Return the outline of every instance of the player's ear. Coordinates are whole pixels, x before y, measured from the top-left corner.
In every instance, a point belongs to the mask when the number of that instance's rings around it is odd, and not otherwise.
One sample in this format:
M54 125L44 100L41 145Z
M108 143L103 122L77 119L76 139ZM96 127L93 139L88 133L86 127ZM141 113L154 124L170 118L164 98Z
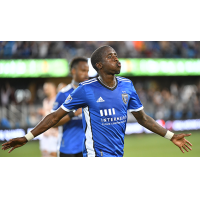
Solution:
M97 66L98 70L102 69L102 65L103 66L101 62L97 63L96 64L96 68Z

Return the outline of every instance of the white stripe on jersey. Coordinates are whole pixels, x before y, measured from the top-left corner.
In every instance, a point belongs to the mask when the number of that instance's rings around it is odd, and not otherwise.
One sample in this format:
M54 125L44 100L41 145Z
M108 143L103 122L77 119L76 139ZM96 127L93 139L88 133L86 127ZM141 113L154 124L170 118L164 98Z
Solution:
M58 140L57 153L57 157L60 157L60 147L62 139L63 133L63 126L59 126L58 129L59 133L58 136Z
M87 152L87 156L90 157L95 157L94 143L93 138L92 130L90 120L90 115L88 107L86 107L83 109L84 113L87 127L85 134L86 138L85 144Z
M95 80L87 83L81 84L83 85L90 84L97 81L98 80Z
M124 77L116 76L117 80L118 79L131 80Z
M128 79L122 78L121 77L117 77L117 81L118 80L125 82L132 82Z
M112 107L113 115L115 115L115 109L113 108Z
M131 80L123 77L115 77L118 79L126 80L130 81Z
M95 80L97 78L93 78L82 82L81 83L89 82Z
M100 115L103 116L103 112L104 111L100 110Z
M70 110L66 108L62 105L59 107L61 108L67 112L73 111L75 110Z
M127 111L132 112L136 112L142 110L144 107L143 106L137 109L130 109Z
M80 83L82 84L95 80L97 78L95 78L91 79Z

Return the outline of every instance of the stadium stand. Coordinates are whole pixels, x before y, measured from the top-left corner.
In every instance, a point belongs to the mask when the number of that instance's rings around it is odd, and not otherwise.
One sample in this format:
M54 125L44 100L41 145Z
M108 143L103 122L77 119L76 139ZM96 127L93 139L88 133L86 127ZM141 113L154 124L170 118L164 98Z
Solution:
M1 42L0 40L0 59L9 59L52 58L64 58L70 60L75 56L81 56L90 57L92 52L98 47L102 45L111 45L118 53L118 57L123 58L200 58L200 42L188 41L190 42L182 41L177 42L161 41L149 41L145 42L141 41L119 41L115 42L111 41L82 41L36 42L38 41L24 42L19 41ZM137 78L139 77L129 77L133 82L140 98L144 106L146 113L156 119L170 120L183 119L200 119L200 79L197 77L187 77L187 83L184 78L176 77L168 79L167 78L151 77ZM44 98L42 87L46 79L40 78L36 79L23 79L23 81L19 81L19 79L0 80L0 120L3 120L0 125L2 127L9 126L13 128L26 127L32 127L38 123L42 117L38 115L37 110L42 106L41 103ZM130 115L127 122L133 122L136 120ZM71 79L67 78L65 84L70 83Z
M110 45L117 51L120 58L132 58L130 57L139 58L200 58L200 42L190 41L172 41L174 42L166 41L63 41L55 42L51 41L39 42L33 41L29 42L27 41L23 42L21 41L13 42L15 41L3 42L0 41L0 58L8 59L13 58L65 58L70 59L75 56L83 56L90 57L91 53L97 48L102 45Z

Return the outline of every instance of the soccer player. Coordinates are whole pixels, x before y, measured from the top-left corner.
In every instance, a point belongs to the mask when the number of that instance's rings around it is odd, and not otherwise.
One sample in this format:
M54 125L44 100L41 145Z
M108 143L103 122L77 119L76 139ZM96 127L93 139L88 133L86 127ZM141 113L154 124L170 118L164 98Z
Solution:
M84 137L85 134L84 134L82 122L82 109L80 108L74 113L73 111L71 112L67 115L57 124L56 125L59 129L59 138L62 138L60 142L59 143L59 151L58 156L63 157L83 157L82 150L82 145ZM81 57L75 57L71 62L70 66L72 78L72 82L61 90L58 94L55 101L52 111L53 112L54 112L61 106L68 96L70 94L78 87L79 83L88 80L88 73L89 69L88 62L87 58Z
M58 128L54 128L50 129L45 132L44 133L40 139L39 143L42 156L43 157L56 157L57 155L58 132ZM38 110L39 114L40 114L44 117L50 113L53 105L55 101L56 95L56 86L51 82L46 82L43 87L44 92L47 97L43 100L43 108Z
M192 150L191 148L192 144L183 137L192 135L190 134L175 134L167 130L161 126L152 118L145 114L142 103L140 101L132 82L128 79L120 77L116 77L115 74L120 74L121 64L118 59L117 54L113 48L109 46L102 46L93 52L91 59L93 67L97 70L99 77L80 83L79 87L71 93L61 107L55 112L45 117L33 130L23 137L13 139L3 144L3 150L11 148L9 152L13 151L16 148L22 146L35 137L56 124L69 112L80 107L83 107L83 127L85 131L85 138L83 152L83 156L94 157L94 156L101 157L123 157L124 140L127 118L127 109L131 112L140 124L155 133L170 140L179 147L182 152Z

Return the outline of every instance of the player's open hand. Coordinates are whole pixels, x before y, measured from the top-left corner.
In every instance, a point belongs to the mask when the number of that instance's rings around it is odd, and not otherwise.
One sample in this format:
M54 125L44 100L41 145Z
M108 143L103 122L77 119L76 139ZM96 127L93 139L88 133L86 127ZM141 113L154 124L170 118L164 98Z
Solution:
M15 149L24 145L27 143L27 139L24 137L19 137L21 138L16 138L12 139L7 142L2 144L3 148L2 146L2 150L5 150L10 149L8 153L9 153Z
M183 148L184 149L188 152L190 152L188 151L193 149L189 146L193 146L192 145L189 141L184 138L185 137L190 136L191 134L191 133L189 134L176 134L172 137L171 141L177 146L178 146L183 153L184 153L184 152Z

